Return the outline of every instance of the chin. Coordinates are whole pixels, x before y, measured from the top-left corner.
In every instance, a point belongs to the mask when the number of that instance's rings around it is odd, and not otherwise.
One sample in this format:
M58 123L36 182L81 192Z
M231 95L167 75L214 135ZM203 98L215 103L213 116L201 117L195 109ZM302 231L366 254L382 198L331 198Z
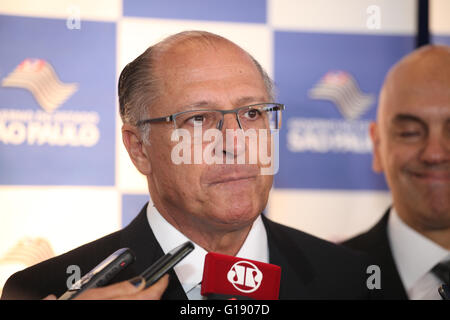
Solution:
M422 225L428 229L437 230L450 228L450 201L448 195L425 192L417 192L413 193L410 193L416 195L408 198L408 199L412 199L408 207L411 212L415 212Z
M429 230L448 230L450 227L450 216L449 212L439 212L433 211L435 212L429 212L426 216L422 218L422 223L425 228Z
M243 205L242 203L238 204L234 203L229 203L220 210L215 210L211 213L216 221L224 225L236 227L243 227L253 223L253 222L261 212L258 208L250 204Z
M444 203L435 202L430 205L431 210L430 210L429 216L430 214L430 220L433 220L438 228L449 228L450 226L450 205L448 202Z

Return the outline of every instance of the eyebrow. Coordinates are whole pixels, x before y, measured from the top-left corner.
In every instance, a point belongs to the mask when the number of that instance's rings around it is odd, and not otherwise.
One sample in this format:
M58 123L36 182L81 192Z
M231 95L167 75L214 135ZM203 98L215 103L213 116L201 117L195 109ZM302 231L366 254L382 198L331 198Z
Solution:
M183 110L194 110L198 108L203 108L212 109L215 107L219 106L219 104L215 102L206 100L200 100L202 101L195 102L191 104L183 106ZM240 98L234 102L234 106L244 106L247 104L252 105L250 104L255 104L259 103L266 102L264 98L262 97L258 97L246 96L248 97L244 97Z
M234 104L237 106L243 106L247 104L254 104L264 102L268 102L265 98L261 96L260 97L250 96L246 96L248 97L243 97L237 100Z
M203 108L212 106L216 105L211 101L204 100L200 101L187 105L184 106L182 111L189 110L194 110L198 108Z
M392 121L393 123L404 122L415 122L419 123L423 125L427 125L426 124L423 120L416 116L409 114L399 114L395 116Z

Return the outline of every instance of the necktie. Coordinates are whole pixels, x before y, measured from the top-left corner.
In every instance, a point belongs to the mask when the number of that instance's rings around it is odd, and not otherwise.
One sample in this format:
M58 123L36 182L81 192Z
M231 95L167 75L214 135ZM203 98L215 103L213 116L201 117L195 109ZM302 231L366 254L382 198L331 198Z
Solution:
M437 264L431 271L444 283L450 286L450 260L443 262Z

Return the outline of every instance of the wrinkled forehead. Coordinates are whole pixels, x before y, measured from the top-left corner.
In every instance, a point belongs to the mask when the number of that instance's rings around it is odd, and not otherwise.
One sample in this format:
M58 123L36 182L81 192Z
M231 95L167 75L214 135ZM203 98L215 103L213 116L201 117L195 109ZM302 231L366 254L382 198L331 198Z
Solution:
M208 42L200 41L193 41L178 43L167 48L158 56L158 73L163 77L178 77L182 79L188 76L194 77L205 72L217 72L218 69L231 72L242 72L251 70L256 74L258 71L250 56L242 49L233 43L226 40L219 39Z
M252 92L258 91L258 95L267 91L263 77L248 54L240 48L233 45L226 44L214 47L201 45L200 47L189 45L188 47L184 46L180 46L168 53L161 61L158 72L160 76L160 93L172 95L172 99L179 99L178 95L180 94L185 96L197 93L203 95L213 94L222 89L227 91L231 94L240 90Z
M214 81L225 86L227 81L240 80L240 81L250 85L263 85L263 80L261 76L258 72L252 65L234 63L236 64L222 64L212 65L204 64L185 66L173 66L169 69L166 69L162 75L163 83L165 83L166 87L170 85L172 86L185 83L193 84L197 83L200 85L206 81Z

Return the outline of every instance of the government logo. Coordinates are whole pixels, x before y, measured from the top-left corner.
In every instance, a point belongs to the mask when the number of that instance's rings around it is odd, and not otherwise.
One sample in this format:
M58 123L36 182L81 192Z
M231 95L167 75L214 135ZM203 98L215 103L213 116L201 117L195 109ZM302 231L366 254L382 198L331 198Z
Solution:
M4 105L0 109L0 143L7 145L46 145L58 147L66 146L71 147L92 147L98 143L100 136L98 125L100 120L97 112L93 111L63 110L64 103L79 90L78 83L63 83L50 63L42 59L32 59L28 58L23 61L1 81L2 87L24 89L30 92L42 110L28 109L14 109Z
M309 97L313 100L323 100L331 102L337 109L343 118L299 118L295 117L288 120L287 146L290 152L333 153L340 153L367 154L371 152L372 146L368 132L370 121L359 119L374 105L375 99L373 95L363 93L354 77L349 73L343 70L329 71L308 92Z
M344 118L348 120L353 120L358 118L370 108L374 101L373 95L362 93L356 81L348 72L342 71L329 71L309 92L310 98L315 99L330 100L335 104Z
M41 59L26 59L16 67L2 82L2 86L7 87L11 87L24 88L31 92L34 97L39 104L45 111L50 112L54 111L56 109L75 93L77 89L77 83L67 84L61 82L53 68L49 63Z

